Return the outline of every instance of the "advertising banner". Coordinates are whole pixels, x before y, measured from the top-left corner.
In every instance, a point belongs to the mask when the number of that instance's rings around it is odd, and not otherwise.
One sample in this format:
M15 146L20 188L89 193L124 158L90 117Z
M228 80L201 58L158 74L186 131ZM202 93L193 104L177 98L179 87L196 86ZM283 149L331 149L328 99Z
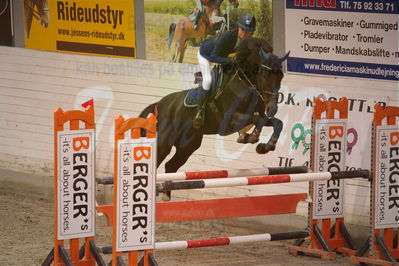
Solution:
M4 0L0 1L0 26L1 24L0 31L0 45L6 45L11 46L13 43L12 23L11 4L11 0Z
M58 239L60 240L89 237L95 235L95 175L94 164L95 160L94 151L95 146L94 137L94 130L74 130L72 131L64 131L58 133L58 224Z
M122 0L94 1L76 1L66 0L62 1L50 0L32 1L34 0L25 0L24 5L25 35L25 47L35 49L66 52L73 52L87 54L109 55L136 58L135 43L134 1Z
M399 33L398 29L399 5L398 0L374 1L332 0L286 0L285 21L286 50L290 50L291 54L287 62L287 70L290 72L357 77L391 80L399 81Z
M336 172L345 170L345 158L346 136L346 120L338 119L328 120L330 119L324 119L322 120L317 120L315 127L316 131L315 144L316 153L315 164L315 172ZM314 219L339 218L343 216L343 204L344 184L343 180L329 180L325 181L319 181L313 182L313 215Z
M139 139L119 140L118 145L117 204L117 223L116 252L128 251L154 249L155 245L155 236L154 232L155 224L155 205L156 191L155 187L156 177L156 138L150 139Z
M393 126L377 126L376 143L376 154L375 179L374 183L376 187L375 198L375 228L378 229L399 227L399 128L397 124Z

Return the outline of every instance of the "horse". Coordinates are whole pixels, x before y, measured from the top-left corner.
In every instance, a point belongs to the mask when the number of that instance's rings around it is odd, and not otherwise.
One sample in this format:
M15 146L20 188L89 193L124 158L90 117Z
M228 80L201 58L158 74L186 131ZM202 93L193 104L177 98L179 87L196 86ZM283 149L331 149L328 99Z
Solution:
M169 173L177 171L200 146L204 135L218 134L224 136L237 132L250 125L256 125L251 134L245 133L239 136L238 143L258 143L263 126L273 126L273 133L267 143L259 143L256 148L257 153L264 154L274 150L283 127L282 121L273 116L277 111L277 97L283 75L281 63L288 58L289 52L280 57L273 54L271 46L264 39L249 37L242 41L238 48L236 63L225 67L223 72L225 77L219 90L213 96L213 100L208 100L205 108L205 126L199 130L193 128L193 119L196 113L196 107L186 107L183 102L189 91L181 91L170 94L162 98L157 102L147 106L139 116L144 118L151 114L157 115L157 132L158 136L157 151L157 168L161 164L170 152L174 145L176 154L165 164L165 172Z
M24 0L24 14L25 34L25 38L29 38L33 17L40 21L41 25L46 28L48 27L49 23L49 7L48 0ZM36 8L38 10L35 10L35 6Z
M223 1L224 0L210 0L205 6L205 14L200 16L197 23L197 29L193 29L193 21L191 21L189 17L180 20L177 24L173 23L170 24L169 31L168 39L167 40L168 49L169 51L172 45L172 41L175 43L174 52L172 59L173 62L178 62L182 63L184 58L185 51L187 47L188 40L195 38L199 38L205 36L213 29L222 23L226 23L226 19L221 15L220 7ZM234 9L238 7L238 0L229 0L229 3L233 5Z

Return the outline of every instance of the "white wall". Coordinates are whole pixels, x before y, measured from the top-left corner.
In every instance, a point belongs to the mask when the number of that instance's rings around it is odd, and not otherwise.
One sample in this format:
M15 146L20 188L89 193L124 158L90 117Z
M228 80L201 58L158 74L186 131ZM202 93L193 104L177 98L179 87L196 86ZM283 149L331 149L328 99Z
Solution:
M80 104L94 97L95 108L97 143L97 176L111 175L113 162L112 146L113 142L113 120L119 114L129 117L136 117L145 106L172 92L186 89L191 86L196 66L170 63L45 52L18 48L0 47L0 168L36 174L52 180L53 168L53 112L58 106L64 110L81 109ZM346 95L350 100L351 109L348 128L355 127L360 139L346 159L348 167L369 168L370 160L370 130L373 108L375 101L381 101L389 105L399 106L399 82L286 74L281 91L278 117L284 121L284 130L279 142L276 152L266 155L256 155L255 146L236 144L237 135L225 137L215 136L206 136L202 146L181 170L252 168L266 166L278 166L290 161L295 165L301 165L309 161L309 151L305 152L302 144L296 149L292 149L291 130L296 123L302 123L305 129L310 129L312 107L307 105L313 98L322 94L327 98L332 97L339 98ZM186 191L175 194L189 198L204 198L210 196L235 196L308 192L308 185L303 183L284 185L256 186L241 188L207 190L206 194L201 191ZM368 182L353 180L346 182L346 209L348 221L368 225L369 193ZM306 215L306 206L301 204L300 213ZM270 130L265 130L262 136L266 139L270 134ZM310 135L305 140L309 143Z

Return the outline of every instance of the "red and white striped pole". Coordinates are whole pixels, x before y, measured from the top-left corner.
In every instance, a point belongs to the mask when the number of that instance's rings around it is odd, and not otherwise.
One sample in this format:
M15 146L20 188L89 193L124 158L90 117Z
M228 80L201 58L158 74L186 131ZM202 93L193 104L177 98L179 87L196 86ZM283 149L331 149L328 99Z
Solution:
M308 168L304 166L294 166L292 167L275 167L265 168L243 169L220 170L208 171L197 171L187 172L169 173L165 173L157 174L157 182L173 181L190 180L206 179L223 178L227 178L249 176L281 175L282 174L308 173ZM106 185L109 184L113 184L113 177L101 177L97 179L97 183Z
M220 170L212 171L195 171L189 172L169 173L157 174L157 182L169 181L190 180L221 178L241 177L246 176L255 176L276 175L285 174L304 173L308 173L308 168L304 166L295 166L293 167L275 167L265 168L243 169Z
M358 170L356 171L326 172L310 173L301 174L281 175L260 176L250 177L241 177L229 179L225 179L221 178L217 179L210 179L189 181L173 182L169 182L157 184L157 191L160 192L175 190L191 189L212 188L221 187L244 186L250 185L271 184L281 183L300 182L320 180L331 180L353 178L361 177L367 179L371 176L368 170Z
M265 241L275 241L293 239L301 239L305 238L309 236L309 232L305 231L294 231L296 232L291 232L259 234L239 236L228 237L218 238L213 238L194 240L181 241L159 242L155 243L155 250L164 250L183 249L204 247L219 246L234 244L245 243L249 243ZM111 252L112 247L103 247L101 249L102 253L107 254Z

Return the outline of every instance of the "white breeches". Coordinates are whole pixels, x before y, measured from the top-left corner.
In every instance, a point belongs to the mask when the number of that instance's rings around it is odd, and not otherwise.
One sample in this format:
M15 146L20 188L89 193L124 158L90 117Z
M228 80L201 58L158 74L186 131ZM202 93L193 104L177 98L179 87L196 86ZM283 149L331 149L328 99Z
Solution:
M209 61L200 54L200 52L199 51L197 55L198 61L203 78L202 85L204 90L208 91L210 88L212 80L211 75L211 66Z

